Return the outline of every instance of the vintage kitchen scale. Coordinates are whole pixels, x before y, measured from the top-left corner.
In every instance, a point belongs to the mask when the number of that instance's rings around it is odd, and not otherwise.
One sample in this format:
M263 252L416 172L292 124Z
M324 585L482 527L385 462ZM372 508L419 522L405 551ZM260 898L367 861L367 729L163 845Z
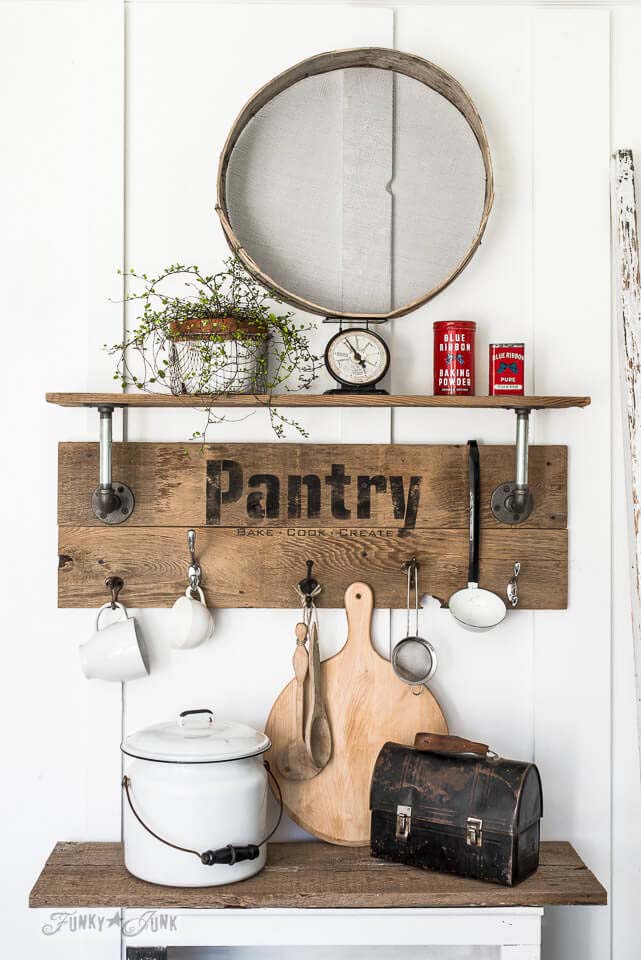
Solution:
M338 386L328 393L387 393L379 385L389 371L390 353L385 338L370 328L413 311L434 297L458 276L479 246L493 202L493 176L487 137L477 110L462 86L442 69L418 57L390 49L364 48L319 54L287 70L258 91L243 108L228 135L219 164L217 209L227 241L251 274L289 304L341 325L325 349L325 365Z

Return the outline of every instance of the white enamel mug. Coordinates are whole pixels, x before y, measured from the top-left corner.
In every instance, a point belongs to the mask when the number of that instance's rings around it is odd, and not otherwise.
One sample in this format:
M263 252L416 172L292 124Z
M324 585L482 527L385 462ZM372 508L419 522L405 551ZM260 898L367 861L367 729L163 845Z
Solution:
M98 610L95 632L87 642L79 647L79 654L82 668L87 678L124 682L146 676L149 672L149 664L147 652L135 619L128 616L126 608L120 603L114 604L119 613L119 618L100 628L101 615L107 610L113 609L111 603L106 603Z
M214 624L212 616L206 604L202 588L196 587L194 591L189 586L184 596L179 597L173 605L171 614L172 622L171 646L176 649L183 649L192 648L208 640L213 634ZM193 599L193 591L198 594L198 599Z

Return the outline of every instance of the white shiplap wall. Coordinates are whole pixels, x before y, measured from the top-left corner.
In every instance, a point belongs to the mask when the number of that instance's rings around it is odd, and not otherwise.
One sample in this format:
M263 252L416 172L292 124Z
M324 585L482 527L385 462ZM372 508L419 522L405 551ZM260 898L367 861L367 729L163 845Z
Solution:
M2 878L3 950L32 958L81 955L81 948L38 937L39 919L25 910L27 890L54 840L119 837L119 731L168 717L187 702L213 702L218 710L260 725L290 671L292 614L286 611L219 611L215 642L182 655L169 650L164 611L144 611L140 616L152 643L153 674L126 689L84 683L77 666L74 646L91 627L91 614L55 609L55 442L95 437L94 416L43 408L44 389L110 388L109 368L97 349L121 330L122 310L106 300L120 296L114 270L121 262L151 270L175 259L214 264L227 253L213 210L216 159L227 130L244 99L275 73L307 55L334 47L393 44L433 60L457 76L473 97L486 124L496 172L497 198L482 248L463 275L431 305L394 324L392 387L418 393L431 390L431 321L454 316L479 322L479 392L486 390L484 358L488 340L526 339L529 388L538 392L592 393L592 408L534 416L535 441L570 444L570 609L566 612L518 613L481 640L455 629L446 611L428 611L426 621L441 655L435 686L454 730L488 740L503 754L536 758L545 779L545 836L571 839L606 886L613 866L614 908L547 911L544 932L545 960L603 960L613 944L615 960L637 957L640 830L628 618L619 420L610 398L610 316L608 157L611 147L641 147L637 98L641 44L640 7L508 4L286 5L84 0L0 3L3 201L10 229L3 231L5 326L14 358L36 339L28 381L11 362L4 367L21 405L3 409L11 463L20 463L21 494L39 509L9 511L4 524L10 562L9 629L2 706L8 756L18 799L2 800L12 828L4 844ZM314 441L460 442L475 434L482 441L512 442L512 416L504 414L404 411L309 413L304 418ZM129 418L130 439L184 439L194 428L193 415L135 412ZM271 439L266 419L259 413L249 420L216 428L221 439ZM323 612L323 644L327 653L343 641L343 614ZM378 611L375 630L381 648L402 629L401 615ZM25 540L32 559L36 593L15 558ZM116 942L101 939L90 955L115 957ZM611 546L615 587L610 600Z

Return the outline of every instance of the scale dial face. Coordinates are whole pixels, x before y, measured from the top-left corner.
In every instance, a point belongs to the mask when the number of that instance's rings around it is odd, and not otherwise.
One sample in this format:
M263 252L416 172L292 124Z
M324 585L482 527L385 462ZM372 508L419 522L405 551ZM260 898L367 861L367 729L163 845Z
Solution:
M390 357L387 345L377 334L365 328L353 328L340 331L332 337L327 345L325 353L325 363L330 374L339 383L348 387L364 387L372 386L384 377L389 367Z

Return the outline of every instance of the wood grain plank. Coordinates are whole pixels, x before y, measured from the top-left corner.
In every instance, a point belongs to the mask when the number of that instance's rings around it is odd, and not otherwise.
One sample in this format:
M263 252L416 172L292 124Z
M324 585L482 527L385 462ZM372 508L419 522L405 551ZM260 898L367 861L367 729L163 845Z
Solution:
M263 907L326 908L495 907L583 904L606 905L608 894L567 842L542 843L540 869L520 885L510 888L373 860L367 847L337 847L322 843L270 843L267 866L262 872L239 884L205 888L176 888L146 883L131 876L124 867L121 843L64 843L56 845L30 895L29 906L41 908L68 907L188 908Z
M467 581L468 548L467 531L422 529L404 533L388 528L301 528L253 530L197 527L197 544L207 602L213 607L294 608L298 603L294 589L309 557L315 560L314 572L323 586L320 606L342 608L345 585L360 579L374 588L377 607L402 608L405 604L406 582L400 568L403 561L415 555L423 567L424 590L444 601ZM185 528L124 528L60 527L59 607L95 607L106 600L105 578L114 573L124 577L123 603L136 607L169 607L185 589L187 568ZM480 564L482 585L503 595L515 560L521 560L520 605L522 609L564 609L567 605L567 530L535 530L522 527L487 531L481 539Z
M143 443L113 444L113 479L127 483L135 491L136 507L126 526L188 526L209 523L207 512L207 465L210 460L223 492L229 490L230 470L222 468L222 461L231 461L241 466L243 487L236 501L227 504L216 501L219 526L288 527L300 522L309 527L340 527L347 521L332 515L328 477L334 464L342 464L350 480L345 489L345 504L352 514L348 521L359 526L384 526L401 529L407 521L398 512L392 477L403 477L402 497L405 506L413 477L420 477L420 498L416 515L416 528L466 528L468 524L468 455L466 445L402 445L374 444L356 445L278 444L210 444L204 449L199 445ZM91 511L90 500L97 483L99 447L97 443L61 443L59 449L58 521L62 525L104 527ZM567 448L563 446L531 446L529 460L530 481L536 506L526 528L564 528L567 521ZM482 522L483 528L500 529L489 508L491 493L499 483L514 479L514 447L485 444L480 447ZM254 490L264 491L264 485L249 486L250 478L270 473L279 477L279 514L274 518L248 516L248 498ZM385 489L379 493L368 487L363 505L368 506L369 518L358 518L359 476L382 477ZM317 516L310 516L309 485L303 478L315 475L320 506ZM293 507L300 505L300 520L288 504L288 495L295 493Z
M210 396L175 396L167 394L123 393L86 393L50 392L45 395L46 402L66 407L76 407L110 405L117 407L178 408L224 407L235 408L287 407L291 408L318 407L395 407L474 408L510 410L515 409L560 409L588 406L591 402L588 396L472 396L449 397L422 395L334 395L293 393L278 395L255 395L233 394Z
M369 854L369 850L363 847L343 847L327 844L302 843L295 845L301 849L294 849L294 844L276 842L269 845L271 867L287 862L291 862L295 854L296 863L300 866L313 862L328 869L345 868L359 864L366 865L372 862ZM55 868L85 864L97 866L113 866L122 864L122 845L118 842L83 842L63 841L57 843L48 859L47 864ZM579 862L576 852L567 841L546 841L541 844L540 859L542 867L576 867Z

